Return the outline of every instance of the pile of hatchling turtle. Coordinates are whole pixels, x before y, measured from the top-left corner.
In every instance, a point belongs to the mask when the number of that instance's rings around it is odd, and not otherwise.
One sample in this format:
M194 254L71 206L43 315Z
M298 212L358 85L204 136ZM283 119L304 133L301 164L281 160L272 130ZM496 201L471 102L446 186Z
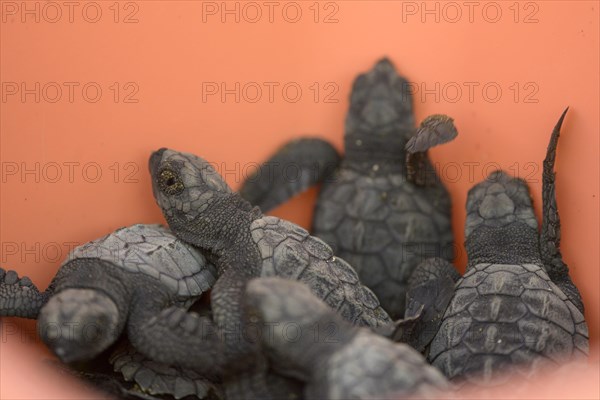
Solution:
M463 384L487 386L513 379L526 379L546 364L555 366L588 354L588 335L582 299L560 254L560 224L555 196L554 158L565 111L552 131L543 168L543 219L540 233L526 182L498 170L468 191L465 232L468 266L462 278L451 262L454 257L450 197L428 157L427 150L458 136L452 118L432 114L416 128L408 82L398 75L390 60L384 59L354 81L345 128L345 153L342 158L329 143L312 137L291 141L263 165L272 172L264 175L259 168L235 193L210 164L196 155L162 148L151 155L149 164L154 196L169 226L134 224L72 250L45 291L40 292L28 278L0 268L0 315L36 319L40 337L69 369L120 398L336 399L424 397L447 396ZM263 214L296 194L321 182L311 233L291 222ZM300 173L293 180L283 172L291 165Z

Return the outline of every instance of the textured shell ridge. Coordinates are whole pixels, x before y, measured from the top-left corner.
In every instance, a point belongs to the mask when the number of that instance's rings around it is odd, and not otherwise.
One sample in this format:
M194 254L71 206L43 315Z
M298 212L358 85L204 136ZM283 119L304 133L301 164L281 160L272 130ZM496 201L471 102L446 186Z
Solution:
M114 232L75 248L67 258L65 263L77 258L94 258L106 261L131 273L140 273L158 280L173 291L179 296L186 297L199 295L216 281L216 270L199 251L181 241L162 225L147 225L140 224L122 228ZM178 285L177 281L183 281L185 285Z
M451 259L453 251L453 237L449 215L450 205L448 194L442 186L424 189L415 187L398 174L384 175L375 177L342 167L339 179L325 184L317 202L313 226L313 234L321 238L334 249L336 254L346 260L355 268L364 284L376 293L384 307L392 314L403 308L406 283L413 270L422 259L434 256ZM431 190L437 191L435 196L431 196Z
M343 260L333 255L332 249L324 242L314 236L293 234L299 228L290 222L269 217L268 223L256 221L251 225L252 238L258 248L262 258L261 276L277 276L288 279L300 281L308 285L312 292L334 309L339 310L344 318L350 321L357 321L358 325L377 326L391 321L381 308L377 299L368 288L362 286L353 268Z
M480 264L474 266L457 282L455 294L444 316L442 325L432 343L429 358L433 365L438 367L450 378L461 376L466 377L478 370L488 371L488 375L493 376L505 365L533 365L540 357L553 363L587 351L587 328L579 311L550 279L542 266L531 264L516 265L506 264Z

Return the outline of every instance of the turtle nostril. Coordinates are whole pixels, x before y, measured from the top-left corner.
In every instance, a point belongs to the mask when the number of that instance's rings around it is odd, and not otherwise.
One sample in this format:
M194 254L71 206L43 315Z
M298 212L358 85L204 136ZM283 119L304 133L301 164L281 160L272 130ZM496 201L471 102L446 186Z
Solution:
M149 159L149 169L152 175L156 170L157 170L159 165L162 160L163 153L167 150L166 148L162 148L152 153Z

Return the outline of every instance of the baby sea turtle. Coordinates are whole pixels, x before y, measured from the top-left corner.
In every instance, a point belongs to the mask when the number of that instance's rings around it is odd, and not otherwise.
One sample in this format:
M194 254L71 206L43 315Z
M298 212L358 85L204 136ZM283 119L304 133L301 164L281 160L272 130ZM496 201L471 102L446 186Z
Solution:
M148 334L146 327L150 320L168 306L187 308L216 282L216 270L198 250L176 238L168 229L159 225L135 225L124 228L74 249L63 263L46 291L40 292L27 276L19 279L15 271L0 270L0 315L36 319L40 337L62 361L70 363L91 360L115 343L124 330L134 345ZM192 395L203 398L216 388L211 382L191 373L164 371L168 367L146 363L140 355L128 359L124 353L118 352L113 355L115 370L122 372L126 380L134 380L143 391L150 394L171 394L177 398Z
M438 299L434 303L438 318L430 318L426 336L416 332L417 347L429 345L428 359L449 378L486 385L499 375L504 377L498 383L508 379L507 370L526 376L534 372L541 362L559 363L563 360L588 354L588 333L581 296L572 281L559 249L560 239L560 222L556 204L554 164L558 138L566 110L553 130L543 169L543 221L540 235L527 184L524 180L510 177L500 170L490 174L486 180L474 186L469 192L467 202L467 218L465 230L468 261L466 274L455 283L456 275L445 260L427 260L417 268L415 275L421 276L409 291L409 310L415 311L419 303L427 303L426 297ZM447 296L449 289L454 291L453 296Z
M419 129L415 129L412 100L411 86L406 79L398 75L392 63L387 59L381 59L369 72L359 75L354 82L350 99L350 106L345 125L345 154L342 161L331 144L319 139L300 139L287 144L245 181L240 190L243 197L266 211L320 180L325 180L318 196L311 233L321 238L334 249L335 253L355 267L362 282L377 295L384 309L395 319L403 316L408 278L421 260L436 256L452 261L454 255L450 213L451 209L450 197L429 160L427 150L433 146L453 140L458 135L451 118L441 115L432 115L424 120Z
M274 277L253 279L248 283L244 302L245 310L261 329L262 344L267 355L281 370L306 382L304 394L306 399L318 399L409 398L429 398L437 394L448 394L450 387L445 377L437 370L428 364L421 354L406 344L395 343L367 329L353 326L312 293L307 286L299 282Z
M211 304L217 332L225 336L222 347L215 341L213 328L204 326L192 313L185 313L175 308L162 314L158 319L151 321L153 330L161 330L161 334L142 351L151 358L167 363L173 363L199 370L223 368L226 393L228 397L235 386L249 381L261 382L264 371L258 368L248 372L253 363L259 363L256 348L258 344L250 340L240 327L246 326L242 310L243 294L246 283L253 277L277 276L306 283L316 296L322 299L345 319L356 325L375 327L391 324L391 320L370 290L362 285L354 269L343 260L334 256L329 246L300 227L275 217L266 217L237 193L233 192L208 162L194 155L161 148L152 154L149 163L155 198L173 232L181 239L202 249L218 271L218 279L211 292ZM249 385L247 397L267 397L269 392L260 392L257 385ZM190 332L201 332L201 335L185 335L182 329L187 326ZM178 345L164 348L164 340L168 342L177 341Z

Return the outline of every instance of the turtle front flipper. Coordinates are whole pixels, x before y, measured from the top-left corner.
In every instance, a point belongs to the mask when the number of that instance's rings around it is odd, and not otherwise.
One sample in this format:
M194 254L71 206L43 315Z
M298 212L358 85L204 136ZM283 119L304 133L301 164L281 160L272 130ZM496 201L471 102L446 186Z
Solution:
M543 211L542 228L540 236L540 250L543 263L550 278L569 298L583 314L584 308L580 292L572 281L569 275L569 268L564 262L560 251L561 227L559 215L556 201L555 184L555 175L554 168L556 156L556 152L561 126L568 110L568 107L561 116L552 133L543 165L543 186L542 190L543 202Z
M265 212L281 204L293 196L302 192L310 187L327 179L333 174L340 161L340 156L334 147L326 141L316 138L301 138L287 143L282 147L267 161L262 164L254 173L247 177L239 191L240 195L252 204L258 206Z
M169 307L162 309L159 302L155 302L154 306L148 306L143 309L135 309L130 318L128 326L128 336L134 347L147 357L158 362L192 369L200 373L215 376L220 375L224 364L223 355L223 347L216 328L210 319L176 306Z
M420 352L424 352L439 329L444 313L454 294L455 285L460 276L452 264L445 259L437 258L430 258L420 263L413 273L408 283L409 287L407 294L405 315L404 319L396 323L396 330L392 336L395 341L401 341L407 343Z
M458 134L452 118L441 114L436 114L428 117L423 120L415 135L409 139L406 145L407 156L406 160L407 168L407 179L411 182L419 186L424 186L433 183L428 181L428 177L434 177L437 182L437 177L429 162L427 153L430 148L453 140Z
M113 367L115 372L122 374L123 379L128 382L134 382L134 387L128 390L128 393L134 393L144 396L162 396L167 395L179 399L190 396L200 399L222 399L223 395L218 384L191 370L166 365L149 359L134 349L130 343L124 343L113 352L109 360Z
M6 271L0 267L0 316L6 316L32 319L36 319L42 306L46 303L53 290L51 286L44 292L40 292L28 277L19 278L17 273L11 270Z

